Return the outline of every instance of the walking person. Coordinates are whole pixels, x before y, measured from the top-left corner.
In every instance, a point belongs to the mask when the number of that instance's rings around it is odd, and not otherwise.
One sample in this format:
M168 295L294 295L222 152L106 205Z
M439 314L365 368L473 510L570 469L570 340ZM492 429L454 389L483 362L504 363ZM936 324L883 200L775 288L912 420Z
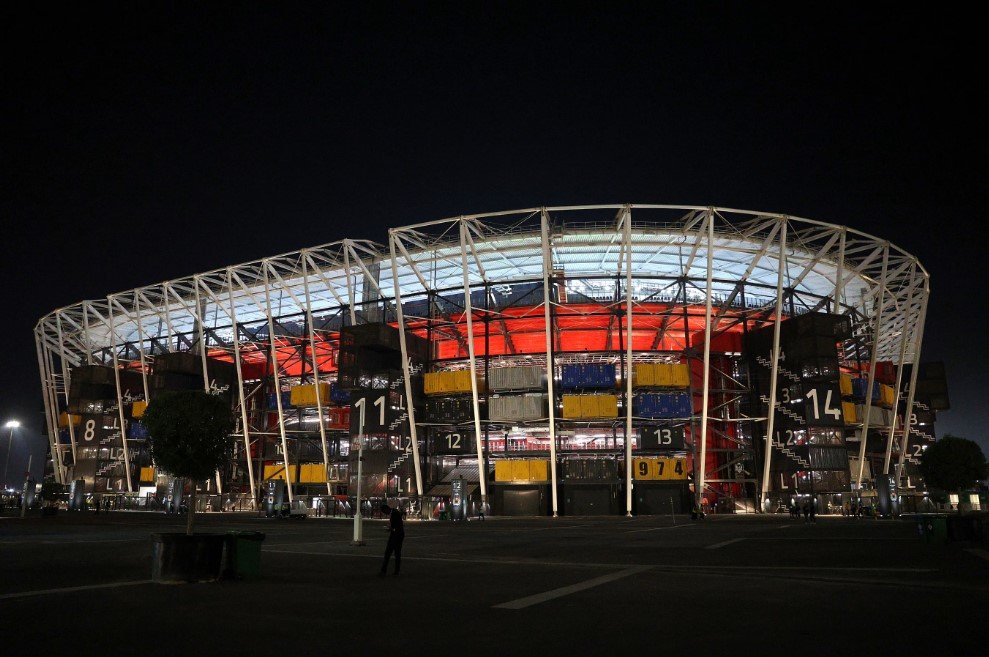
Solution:
M810 512L809 505L805 502L803 505L803 511L804 521L808 523L810 516Z
M816 523L816 511L815 500L812 499L809 503L809 514L810 522Z
M389 561L393 552L395 556L395 562L394 575L398 576L400 572L402 544L404 540L404 528L403 513L398 507L390 509L388 532L389 530L389 536L383 561L379 575L383 576L387 574L387 569ZM382 511L385 512L390 508L383 504Z

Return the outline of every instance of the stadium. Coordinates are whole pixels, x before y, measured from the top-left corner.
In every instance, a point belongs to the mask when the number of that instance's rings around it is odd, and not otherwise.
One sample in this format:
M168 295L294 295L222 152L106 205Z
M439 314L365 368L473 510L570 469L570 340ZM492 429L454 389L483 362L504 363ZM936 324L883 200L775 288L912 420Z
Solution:
M628 204L539 208L462 216L389 229L388 245L348 239L109 295L57 309L38 321L35 333L50 450L49 474L71 488L76 507L95 495L112 496L120 507L174 510L189 486L197 485L204 509L288 508L333 515L394 498L425 514L577 515L776 511L800 500L813 500L820 513L837 512L850 503L918 508L925 495L916 457L935 437L936 411L949 408L943 366L920 362L930 277L917 258L887 241L844 226L784 215L714 207ZM151 462L141 416L158 395L181 389L202 389L227 398L238 419L227 465L207 482L177 482Z

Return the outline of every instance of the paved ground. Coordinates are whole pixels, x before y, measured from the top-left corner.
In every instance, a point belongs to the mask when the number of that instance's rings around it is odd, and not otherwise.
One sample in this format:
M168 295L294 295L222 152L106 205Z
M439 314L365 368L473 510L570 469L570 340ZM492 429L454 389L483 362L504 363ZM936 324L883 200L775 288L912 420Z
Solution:
M200 530L255 529L266 532L261 581L169 586L150 584L150 532L180 530L181 521L159 515L119 512L108 515L76 514L44 519L0 517L0 650L3 654L94 655L258 654L345 655L423 654L504 655L667 654L800 655L985 655L989 604L989 554L982 545L928 545L907 522L819 517L815 525L780 517L716 516L702 522L665 518L490 519L482 523L408 523L402 576L376 577L386 536L383 522L367 522L365 547L350 546L352 524L335 519L267 520L244 514L215 514L201 518Z

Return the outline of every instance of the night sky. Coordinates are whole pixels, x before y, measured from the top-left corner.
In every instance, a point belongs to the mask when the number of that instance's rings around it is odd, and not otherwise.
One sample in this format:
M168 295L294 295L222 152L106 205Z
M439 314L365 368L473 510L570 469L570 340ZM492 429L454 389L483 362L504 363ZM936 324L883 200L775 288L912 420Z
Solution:
M11 471L27 462L27 444L33 445L37 475L43 449L40 388L32 329L38 318L57 307L143 285L347 237L386 241L387 227L461 214L544 205L629 202L716 205L786 213L847 225L888 239L918 256L933 278L923 357L946 362L953 409L939 415L938 430L977 439L989 453L985 346L985 243L976 196L986 183L975 94L984 81L981 19L960 10L918 11L899 4L822 3L817 5L746 3L675 3L644 8L602 2L594 9L537 3L431 7L410 3L298 3L128 4L3 3L2 26L2 260L4 315L0 419L16 417L29 425L16 433Z

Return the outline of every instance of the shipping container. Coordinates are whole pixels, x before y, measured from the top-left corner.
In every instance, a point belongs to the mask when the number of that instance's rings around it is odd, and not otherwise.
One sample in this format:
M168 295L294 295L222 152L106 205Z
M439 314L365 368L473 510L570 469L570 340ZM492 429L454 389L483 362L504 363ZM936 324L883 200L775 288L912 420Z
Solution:
M651 363L634 364L633 373L633 385L640 387L654 387L683 389L690 386L690 377L689 366L685 364Z
M333 403L342 405L349 404L351 399L351 394L349 390L340 387L337 382L332 382L330 388L330 399Z
M546 370L539 366L521 366L519 367L512 367L494 368L489 371L489 388L493 391L509 391L542 390L546 388Z
M325 483L327 479L326 474L326 469L323 463L304 463L299 465L299 483Z
M142 418L147 409L148 405L147 401L134 401L131 406L131 417L137 419Z
M281 394L281 398L283 411L288 410L292 408L291 399L291 392L287 391L283 391ZM272 392L267 394L267 406L268 410L277 411L278 405L276 394Z
M896 369L891 361L880 361L876 363L876 380L882 383L891 385L895 384L896 374Z
M330 407L328 413L328 419L327 428L334 430L349 430L350 426L350 412L351 410L349 406L343 406L341 407Z
M283 463L264 465L264 480L286 480L285 467ZM298 465L292 464L289 468L289 479L292 484L298 482Z
M68 428L70 421L73 426L78 426L81 421L81 415L77 414L71 414L64 412L59 414L58 425L59 428Z
M391 325L382 323L370 323L343 327L340 332L340 346L341 352L363 349L377 351L401 353L401 340L399 330ZM406 330L406 353L416 362L425 362L428 358L429 346L426 340Z
M202 378L202 364L200 355L190 352L168 352L156 355L153 366L153 372L156 374L168 372L174 373L197 374Z
M885 384L880 384L880 395L879 402L882 406L893 407L895 392L893 387Z
M839 382L840 394L843 396L852 396L853 394L852 375L845 373L840 373Z
M128 438L132 440L146 440L149 436L148 429L143 423L136 421L129 422L128 431Z
M852 425L857 423L856 405L851 402L842 402L842 412L845 425Z
M425 394L430 395L459 394L468 394L472 392L472 379L470 370L453 371L426 373L424 377L424 384ZM478 376L477 384L479 393L484 390L484 380L483 376Z
M690 395L686 393L639 393L633 397L633 414L639 417L662 419L685 418L691 416L693 411Z
M868 391L868 379L863 377L852 378L852 396L858 399L864 399ZM880 384L874 381L872 393L872 400L877 402L880 398Z
M547 417L547 394L529 393L522 395L503 395L490 398L489 414L491 421L500 422L512 422L538 420Z
M617 396L604 394L590 395L563 395L563 418L570 419L617 418Z
M317 385L313 384L309 384L294 386L290 389L290 401L292 406L299 407L310 407L317 406L317 390L319 395L319 405L328 405L330 394L330 385L325 382L320 382L317 389Z
M562 388L567 389L612 389L616 388L615 366L611 364L571 364L562 366Z
M518 483L549 481L549 461L540 459L500 459L495 461L495 482Z

